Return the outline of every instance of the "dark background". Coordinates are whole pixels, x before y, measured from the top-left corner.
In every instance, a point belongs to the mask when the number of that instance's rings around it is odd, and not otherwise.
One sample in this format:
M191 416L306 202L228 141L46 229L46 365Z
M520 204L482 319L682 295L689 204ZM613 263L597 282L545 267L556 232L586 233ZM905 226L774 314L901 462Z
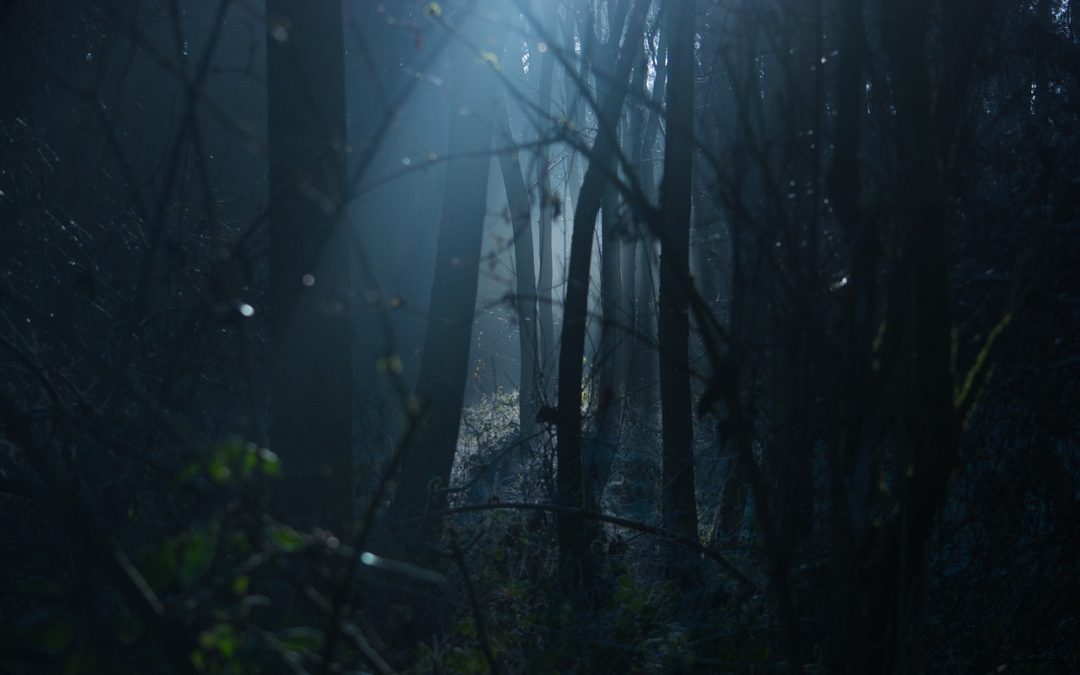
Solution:
M1080 20L1071 0L455 0L446 2L295 0L3 0L0 4L0 668L16 672L1072 672L1080 668L1078 380L1080 337ZM284 270L312 269L314 284L283 293ZM286 102L277 127L268 124L274 92Z

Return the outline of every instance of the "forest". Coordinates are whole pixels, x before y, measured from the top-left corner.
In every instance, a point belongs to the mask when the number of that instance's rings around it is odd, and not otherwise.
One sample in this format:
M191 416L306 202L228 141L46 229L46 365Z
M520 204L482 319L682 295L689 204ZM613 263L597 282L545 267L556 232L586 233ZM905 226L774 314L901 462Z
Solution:
M0 0L0 672L21 673L312 673L1080 673L1080 11L1064 0Z

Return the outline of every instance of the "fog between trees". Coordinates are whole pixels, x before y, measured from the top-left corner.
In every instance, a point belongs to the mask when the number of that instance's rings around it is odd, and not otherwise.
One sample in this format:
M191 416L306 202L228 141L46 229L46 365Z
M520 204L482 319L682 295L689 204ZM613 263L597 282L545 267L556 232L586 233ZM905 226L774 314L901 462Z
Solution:
M0 4L0 637L0 663L13 672L1071 672L1079 667L1077 382L1080 279L1080 29L1070 0L446 0L7 1Z

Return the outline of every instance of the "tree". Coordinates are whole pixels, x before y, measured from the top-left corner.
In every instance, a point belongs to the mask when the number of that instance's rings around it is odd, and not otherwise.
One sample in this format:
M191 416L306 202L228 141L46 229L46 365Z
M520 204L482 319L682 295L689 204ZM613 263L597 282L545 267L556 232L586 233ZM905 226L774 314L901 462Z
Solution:
M664 169L661 187L661 257L658 339L663 374L661 381L663 514L665 527L686 537L696 538L698 525L696 486L694 478L693 425L689 362L689 286L692 282L689 274L692 161L694 153L695 7L693 2L669 2L665 4L664 27L668 34L667 132L665 136Z
M624 232L618 190L613 179L605 186L601 200L600 281L601 335L593 361L596 374L596 436L586 447L585 457L586 485L586 502L590 508L599 508L618 446L623 404L626 364L622 356L627 347L624 330L627 312L624 300L622 261ZM604 82L603 76L615 70L620 35L613 31L608 37L609 44L597 45L594 59L597 72L603 75L595 77L595 89L601 101L610 96L611 85ZM620 126L617 122L612 129L615 148L620 144ZM609 160L607 171L618 176L615 164Z
M498 28L484 17L490 3L483 2L472 9L458 27L461 37L448 47L452 78L449 87L451 118L449 156L436 252L435 271L425 335L424 349L416 386L416 397L424 410L419 428L404 457L394 503L397 533L417 544L415 519L426 513L433 488L448 486L456 449L468 370L473 320L475 314L483 228L487 212L487 194L493 136L493 122L487 114L500 106L498 82L488 58L481 58L476 45L499 45L503 41L491 33ZM434 503L444 503L445 497L438 492Z
M400 0L316 6L281 0L262 12L235 0L8 2L0 12L0 578L0 671L139 672L165 667L212 672L694 672L719 669L778 672L1080 672L1080 547L1075 546L1080 459L1080 41L1075 0L789 0L770 2L587 0ZM545 323L534 303L534 226L548 275L569 252L570 285L542 283L565 309L557 408L530 384ZM622 325L632 321L639 338L623 409ZM347 413L351 406L359 517L352 530ZM539 402L539 420L559 433L522 444ZM337 52L344 47L347 131L342 131ZM575 222L566 252L555 185ZM501 388L521 357L521 401ZM367 227L344 230L344 201ZM356 398L348 404L350 343Z
M608 165L615 151L615 128L628 86L630 72L638 49L649 4L648 0L625 0L621 16L626 16L626 2L633 2L609 94L600 101L597 112L600 128L598 136L589 154L589 161L574 214L559 360L557 422L558 447L557 452L556 502L562 507L583 508L585 504L582 445L582 383L592 242L604 192L611 170ZM579 514L568 513L559 515L558 526L560 579L571 587L590 582L590 573L586 553L588 544L583 520ZM622 21L613 21L614 26L622 27Z
M652 229L644 228L638 247L636 298L637 302L635 360L632 374L635 404L639 436L651 444L656 431L659 371L659 359L655 337L657 333L657 273L656 238ZM657 145L662 109L660 104L667 86L667 31L660 31L655 54L646 54L640 69L641 94L646 101L656 104L645 109L640 150L641 188L646 198L655 203L660 199L656 176L656 167L660 160ZM655 76L650 99L646 86L649 59L654 59Z
M538 311L539 333L538 340L541 371L543 378L541 384L544 400L551 400L554 396L554 373L551 366L555 358L554 324L552 299L553 283L553 245L552 228L557 209L561 208L558 195L552 188L549 147L545 144L539 149L537 159L539 204L538 213ZM555 58L550 47L542 54L538 89L538 111L541 120L549 119L551 112L553 79ZM543 9L542 16L546 30L554 31L555 3L542 1Z
M496 110L499 142L510 148L499 153L498 161L507 196L509 215L513 231L514 256L516 276L514 299L518 317L520 360L519 383L519 428L522 441L526 441L534 435L540 401L539 380L539 352L537 328L537 298L530 202L522 171L518 152L512 148L514 141L505 101L501 101Z
M282 459L288 479L275 496L279 509L304 523L343 528L351 524L354 498L351 441L351 327L349 307L350 276L345 214L345 116L343 31L340 2L331 1L312 4L296 0L267 0L270 39L268 43L270 197L272 360L270 417L271 446Z
M895 139L898 163L897 187L905 197L897 213L901 249L898 261L899 281L889 302L899 318L896 338L902 346L908 373L900 377L906 412L900 458L904 470L899 508L902 515L892 519L883 533L881 547L870 563L870 576L879 592L869 600L865 626L874 626L865 646L868 651L863 667L891 673L903 659L904 627L893 622L909 613L909 595L922 566L933 523L941 510L960 445L961 429L954 405L951 300L949 279L948 200L933 110L933 91L927 41L934 3L891 0L885 7L892 28L886 36L884 46L895 80L895 101L898 121Z

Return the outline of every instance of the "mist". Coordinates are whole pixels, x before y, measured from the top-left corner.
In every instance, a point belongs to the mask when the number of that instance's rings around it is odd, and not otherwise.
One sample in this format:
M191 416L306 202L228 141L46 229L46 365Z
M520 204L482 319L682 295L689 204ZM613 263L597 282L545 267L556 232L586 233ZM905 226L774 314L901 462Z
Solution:
M1080 18L1071 0L308 0L3 0L0 15L0 667L13 673L650 672L1071 672L1080 670L1077 563L1080 324Z

